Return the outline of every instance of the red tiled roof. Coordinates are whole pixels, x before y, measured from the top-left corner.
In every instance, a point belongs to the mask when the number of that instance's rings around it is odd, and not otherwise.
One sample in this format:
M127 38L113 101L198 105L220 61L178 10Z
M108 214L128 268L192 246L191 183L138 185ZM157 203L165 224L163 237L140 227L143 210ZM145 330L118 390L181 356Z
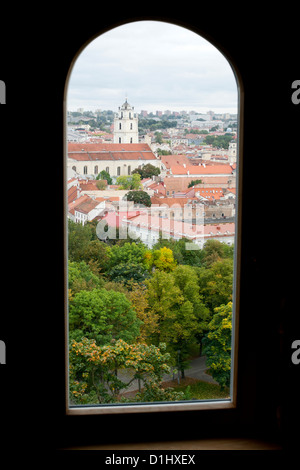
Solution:
M108 152L103 152L97 151L91 152L84 151L80 153L76 152L69 152L68 157L74 160L79 161L101 161L132 160L158 160L152 152L143 152L129 151L119 152L121 151L115 152L114 151Z
M118 160L157 160L156 156L152 152L148 144L124 144L102 143L78 143L68 142L68 157L77 161Z
M129 211L121 212L111 211L113 212L108 212L106 216L101 219L105 220L109 226L115 227L119 227L123 219L130 219L139 215L141 211Z
M80 152L83 150L89 152L94 152L92 151L101 152L119 152L123 150L125 151L148 152L152 153L150 148L148 144L129 144L107 143L82 143L68 142L68 152Z
M194 200L197 200L197 198L185 197L175 197L169 198L171 197L161 198L153 196L152 198L151 196L151 203L157 205L162 205L171 207L175 205L179 205L182 207L190 202Z
M72 202L68 204L68 211L72 214L74 215L75 213L75 208L81 204L82 203L86 201L91 198L87 195L82 195L84 196L80 196L79 198Z
M205 198L209 200L215 200L219 199L224 196L223 189L219 187L209 188L199 188L195 187L195 193L196 193Z
M185 168L181 165L172 165L171 170L173 175L180 175L178 174L187 175L200 175L217 174L221 175L226 174L232 174L232 169L230 165L222 164L218 164L214 165L187 165Z
M77 189L76 185L71 186L68 190L68 204L72 203L75 199L76 201L77 195Z
M99 202L90 198L88 198L88 199L82 202L78 205L76 206L75 210L82 213L87 214L92 210L99 205Z
M171 171L173 175L197 175L220 174L220 175L227 174L232 174L233 168L229 164L217 163L209 163L194 165L191 162L185 155L168 155L164 156L161 156L161 160L164 165Z

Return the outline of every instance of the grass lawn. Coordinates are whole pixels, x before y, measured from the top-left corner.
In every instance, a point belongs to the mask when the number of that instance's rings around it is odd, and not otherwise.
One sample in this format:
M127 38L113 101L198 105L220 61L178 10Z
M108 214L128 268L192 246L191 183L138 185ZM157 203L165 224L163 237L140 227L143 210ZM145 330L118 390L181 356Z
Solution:
M196 379L190 378L182 379L179 385L176 380L172 381L165 382L162 384L163 388L171 387L179 391L186 391L187 387L189 387L189 394L187 399L193 400L194 399L200 400L215 399L223 399L230 398L230 392L228 388L225 388L222 392L219 385L213 384L206 382L200 381Z

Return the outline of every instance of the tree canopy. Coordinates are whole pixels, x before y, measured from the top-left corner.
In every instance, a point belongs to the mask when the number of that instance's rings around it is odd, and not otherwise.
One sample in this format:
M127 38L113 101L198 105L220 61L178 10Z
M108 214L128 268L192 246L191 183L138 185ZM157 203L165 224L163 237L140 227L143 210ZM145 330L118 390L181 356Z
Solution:
M150 207L151 205L151 199L148 193L142 190L137 190L133 191L129 191L125 196L124 199L127 199L127 201L132 201L136 204L141 204L145 206L146 207Z
M138 390L131 400L138 401L172 400L183 399L183 395L172 389L164 389L161 384L163 372L179 370L182 379L193 355L204 353L212 375L223 388L230 386L230 362L233 274L233 248L214 240L207 241L202 249L190 250L186 249L187 240L167 240L160 238L151 250L141 242L132 240L118 240L113 244L105 243L96 236L96 223L79 224L69 221L69 251L68 274L69 303L70 375L70 392L72 403L108 403L127 400L126 391L133 379L138 382Z

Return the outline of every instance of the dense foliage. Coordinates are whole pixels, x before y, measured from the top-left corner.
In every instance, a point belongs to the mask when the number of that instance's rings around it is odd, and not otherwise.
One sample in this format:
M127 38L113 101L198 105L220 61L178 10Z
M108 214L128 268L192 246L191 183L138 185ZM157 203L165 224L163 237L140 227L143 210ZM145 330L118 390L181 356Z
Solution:
M231 328L233 273L233 248L214 240L207 241L202 250L185 250L185 239L177 241L160 239L153 248L149 249L138 240L115 240L114 244L107 244L97 238L95 222L83 226L69 221L68 229L69 233L68 255L70 368L70 393L72 403L108 403L130 401L168 401L188 398L188 394L161 387L163 374L179 372L182 379L193 355L204 352L212 375L222 387L228 387L230 380ZM134 393L127 396L133 381L136 385Z

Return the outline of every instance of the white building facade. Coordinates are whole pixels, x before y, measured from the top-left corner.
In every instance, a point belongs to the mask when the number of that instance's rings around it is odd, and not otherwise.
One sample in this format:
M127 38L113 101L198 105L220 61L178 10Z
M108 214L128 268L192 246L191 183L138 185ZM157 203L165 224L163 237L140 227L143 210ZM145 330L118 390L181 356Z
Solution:
M95 178L104 169L110 176L115 177L127 175L131 175L132 171L149 163L161 170L161 160L155 156L147 144L105 144L101 143L97 144L89 143L74 143L68 142L68 149L67 168L75 174L88 177Z
M235 223L213 224L204 225L203 223L193 224L185 222L181 220L175 220L169 217L159 217L153 213L152 208L147 211L142 211L139 215L122 219L122 227L128 230L129 235L133 238L138 238L151 249L158 240L161 232L162 238L178 240L185 238L189 240L201 249L206 241L210 239L218 240L228 245L234 244L235 232ZM187 243L186 248L188 250L197 248L193 245ZM200 222L202 218L200 215Z
M119 109L118 116L114 120L114 143L125 143L130 144L139 142L138 129L138 119L137 115L134 111L134 107L129 104L126 100L123 104Z

